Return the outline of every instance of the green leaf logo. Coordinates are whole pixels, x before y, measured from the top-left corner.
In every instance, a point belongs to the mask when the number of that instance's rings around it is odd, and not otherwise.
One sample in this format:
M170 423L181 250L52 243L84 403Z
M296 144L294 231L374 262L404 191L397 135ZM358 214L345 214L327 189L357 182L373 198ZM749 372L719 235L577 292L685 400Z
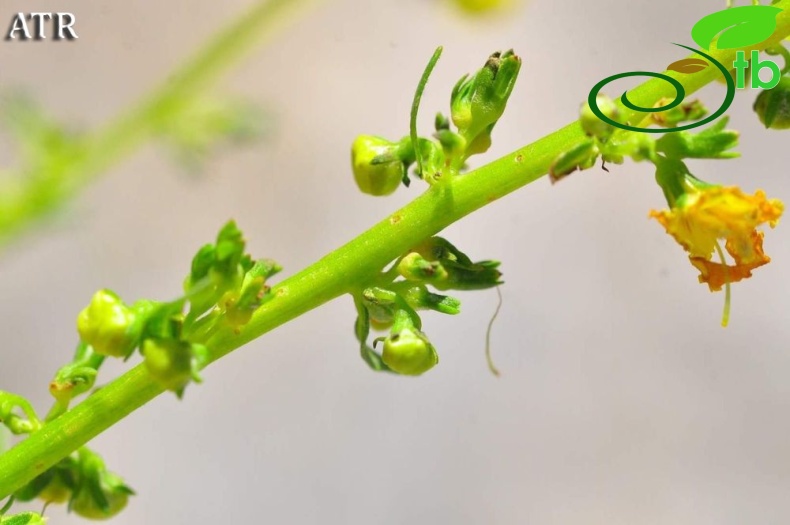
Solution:
M783 10L777 7L756 5L731 8L716 12L706 16L696 23L691 33L693 39L702 49L709 50L714 38L721 33L716 44L717 49L730 49L750 46L758 44L771 37L777 26L776 17Z

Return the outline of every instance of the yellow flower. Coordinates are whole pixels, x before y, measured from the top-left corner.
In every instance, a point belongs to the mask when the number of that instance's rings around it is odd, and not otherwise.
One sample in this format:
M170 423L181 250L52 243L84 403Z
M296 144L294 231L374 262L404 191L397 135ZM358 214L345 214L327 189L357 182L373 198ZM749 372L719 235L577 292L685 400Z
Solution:
M785 206L777 199L767 199L765 193L759 189L754 195L746 194L736 187L709 186L693 188L681 195L670 210L650 211L650 217L658 220L666 230L689 254L690 261L700 271L699 282L708 284L710 291L720 291L724 285L750 277L752 270L771 261L762 248L763 233L755 228L766 222L773 228L777 223ZM710 261L720 239L725 240L725 250L734 258L734 265Z
M499 10L510 5L512 0L454 0L455 4L462 8L464 10L470 13L480 13L490 11Z

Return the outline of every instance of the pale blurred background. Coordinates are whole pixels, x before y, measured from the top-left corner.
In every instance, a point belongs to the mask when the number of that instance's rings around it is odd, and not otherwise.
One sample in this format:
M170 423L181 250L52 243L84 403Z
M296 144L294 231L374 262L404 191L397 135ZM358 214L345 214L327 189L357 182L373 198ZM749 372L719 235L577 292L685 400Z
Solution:
M473 257L501 259L505 274L504 305L491 339L501 379L491 376L484 361L484 334L497 300L495 291L461 294L463 313L458 317L424 316L425 329L440 352L441 365L420 379L374 374L361 362L351 328L355 314L349 298L339 299L257 340L205 370L205 384L188 388L184 401L164 394L91 443L138 493L115 524L317 523L324 524L569 524L765 525L790 523L790 294L790 226L766 233L766 249L774 261L734 287L731 327L719 327L723 297L700 285L684 253L647 214L665 205L649 166L627 163L606 173L594 168L553 186L545 179L481 210L443 233ZM97 288L110 287L127 299L175 297L195 251L232 216L246 232L252 254L276 258L290 275L348 240L422 191L420 182L384 200L359 194L349 168L349 145L357 133L373 133L396 139L407 133L410 97L426 61L438 43L446 49L423 99L420 127L427 134L436 110L447 111L451 87L462 74L480 67L493 50L514 47L525 63L506 115L495 130L493 149L477 165L537 139L574 119L591 86L608 75L635 70L659 71L683 54L670 42L691 43L690 28L700 17L724 7L724 0L532 0L502 17L470 19L440 0L331 0L304 14L226 75L217 92L246 96L277 116L269 140L213 157L198 177L183 171L154 143L102 176L47 225L6 249L0 257L0 330L3 334L0 388L28 396L43 413L51 401L45 388L54 371L69 359L76 340L75 317ZM59 118L81 126L99 125L151 89L211 34L254 3L249 0L184 0L132 2L1 0L0 24L18 11L69 10L77 16L78 42L0 42L0 87L23 87ZM765 132L750 109L755 93L743 92L731 108L732 126L744 133L738 161L693 161L690 168L701 177L790 200L786 132ZM725 90L716 84L701 94L715 108ZM85 523L52 507L51 523ZM107 380L122 367L108 366L99 380ZM3 147L2 164L11 164L10 149Z

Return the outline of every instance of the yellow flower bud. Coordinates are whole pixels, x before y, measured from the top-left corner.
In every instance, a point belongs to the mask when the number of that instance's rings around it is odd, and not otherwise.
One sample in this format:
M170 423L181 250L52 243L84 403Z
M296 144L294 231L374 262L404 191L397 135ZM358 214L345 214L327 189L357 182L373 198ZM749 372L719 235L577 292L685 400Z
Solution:
M117 295L108 290L100 290L94 294L90 304L78 315L77 326L82 341L92 346L97 353L104 355L116 357L126 357L137 345L139 334L135 334L135 312L123 303Z
M399 145L380 137L361 135L354 142L352 146L352 166L355 180L360 190L364 193L377 196L384 196L393 193L401 183L406 173L406 167L398 152Z
M435 349L424 335L418 329L406 327L391 334L385 339L382 359L387 366L397 373L405 375L420 375L435 366L438 362L438 355Z

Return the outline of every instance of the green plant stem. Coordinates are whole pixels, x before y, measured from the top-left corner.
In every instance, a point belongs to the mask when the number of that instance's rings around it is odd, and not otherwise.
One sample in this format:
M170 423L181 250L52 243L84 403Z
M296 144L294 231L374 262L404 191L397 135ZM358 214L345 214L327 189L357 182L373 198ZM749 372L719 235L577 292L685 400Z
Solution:
M546 174L556 157L586 138L577 121L487 165L455 179L449 184L432 186L426 192L361 235L304 270L273 287L274 298L262 305L247 325L237 334L231 329L220 330L206 341L213 361L273 329L376 278L381 269L417 243L437 233L455 221ZM0 500L115 423L163 392L142 365L138 365L83 401L73 409L47 424L0 457ZM629 99L643 107L650 107L663 97L673 96L672 88L659 79L653 79L630 91ZM783 0L776 5L786 10L778 16L778 27L773 38L754 48L763 49L790 35L790 0ZM688 94L694 92L715 78L714 67L698 73L677 76ZM715 58L725 64L734 62L736 49L713 52Z
M113 165L130 155L155 134L162 124L176 118L179 112L191 98L208 87L265 37L271 36L284 27L287 19L317 0L263 0L258 2L215 36L187 62L150 95L100 129L84 138L78 153L49 173L25 174L21 181L24 185L6 198L0 199L0 250L25 230L35 221L48 214Z

